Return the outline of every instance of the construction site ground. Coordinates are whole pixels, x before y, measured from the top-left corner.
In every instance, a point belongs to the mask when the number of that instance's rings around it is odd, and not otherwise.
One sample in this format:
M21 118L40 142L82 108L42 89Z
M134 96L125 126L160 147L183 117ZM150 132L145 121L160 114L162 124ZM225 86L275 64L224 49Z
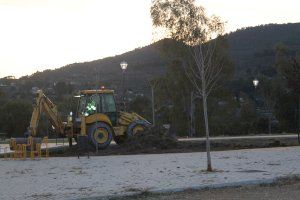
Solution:
M128 142L130 144L117 145L113 142L107 149L103 150L98 150L98 152L94 149L90 149L89 155L99 156L116 155L125 155L148 154L175 153L203 152L207 150L206 149L205 138L180 138L176 141L158 137L152 137L144 139L144 137L141 137ZM246 149L259 148L278 147L295 146L299 145L298 137L297 134L289 134L287 135L266 135L244 136L240 136L230 137L226 136L222 137L211 137L211 148L215 151ZM56 148L51 152L51 156L59 156L57 157L66 156L76 156L80 153L82 155L87 155L87 152L83 152L75 145L71 148Z
M148 154L175 153L205 152L205 138L179 138L177 141L167 137L162 137L161 135L155 136L151 135L145 138L143 136L133 140L129 141L129 144L117 145L112 141L111 145L107 149L96 151L96 149L90 149L89 152L80 150L76 145L76 143L73 139L73 148L68 148L68 140L56 139L49 139L50 157L65 157L81 155L103 156L112 155L125 155ZM296 146L300 144L297 134L280 134L274 135L259 135L237 136L229 137L227 136L211 137L211 144L212 150L217 151L232 150L245 149L260 148L277 147ZM6 152L11 152L9 149L9 140L0 143L0 157L4 157L4 150L6 147ZM44 143L41 148L45 148Z
M5 160L0 160L0 193L2 199L105 199L142 194L154 194L158 193L163 194L188 190L197 190L207 188L219 188L231 186L237 186L253 184L272 183L277 177L288 177L300 175L300 146L288 147L236 150L212 152L212 161L214 172L209 172L205 171L206 165L206 152L135 155L107 156L92 156L88 158L84 156L79 159L76 157L56 157L34 161L30 160L23 161ZM182 193L176 193L177 196Z

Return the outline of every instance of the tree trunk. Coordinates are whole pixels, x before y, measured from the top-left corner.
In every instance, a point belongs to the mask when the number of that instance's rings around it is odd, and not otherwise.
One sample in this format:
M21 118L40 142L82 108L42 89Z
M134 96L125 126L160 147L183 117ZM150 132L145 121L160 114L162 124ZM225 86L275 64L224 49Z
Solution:
M271 117L269 115L268 120L268 133L271 134Z
M152 101L152 122L153 128L155 125L155 114L154 99L154 86L151 86Z
M191 93L190 101L191 99L190 106L190 137L196 136L195 135L195 115L194 117L195 113L195 108L194 99L193 90Z
M206 144L207 160L207 171L212 171L211 157L210 152L210 144L209 127L208 121L207 104L207 97L206 99L205 94L204 92L203 99L203 103L204 117L205 123L206 139Z
M300 95L298 95L298 127L297 125L298 131L297 129L298 135L298 142L300 145Z
M300 95L298 95L298 131L300 131Z

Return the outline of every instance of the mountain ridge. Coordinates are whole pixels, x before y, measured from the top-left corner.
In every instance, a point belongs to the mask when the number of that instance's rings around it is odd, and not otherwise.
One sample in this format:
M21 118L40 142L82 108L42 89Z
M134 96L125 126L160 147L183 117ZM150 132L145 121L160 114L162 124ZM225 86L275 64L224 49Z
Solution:
M162 40L155 43L118 55L92 61L71 64L52 70L45 70L42 72L38 72L28 76L22 76L19 80L38 82L45 82L42 88L56 82L63 81L72 83L81 89L85 88L94 87L95 81L99 84L107 85L113 88L118 88L121 81L122 71L120 68L120 62L124 60L128 62L128 68L126 71L126 86L132 90L142 92L146 90L149 86L148 82L153 78L165 74L168 61L160 53L157 47L164 41ZM228 41L228 50L236 69L236 77L241 77L250 72L254 73L257 71L266 69L274 64L274 46L279 43L283 43L293 52L300 52L300 23L290 23L286 24L271 24L245 28L226 34Z

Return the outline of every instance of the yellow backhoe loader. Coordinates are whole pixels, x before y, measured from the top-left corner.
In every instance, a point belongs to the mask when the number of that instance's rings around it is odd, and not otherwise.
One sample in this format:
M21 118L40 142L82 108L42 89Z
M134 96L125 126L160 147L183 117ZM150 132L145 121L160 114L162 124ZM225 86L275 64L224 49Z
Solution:
M76 140L79 145L87 145L82 143L88 143L99 149L105 149L111 142L113 138L118 145L125 142L126 137L132 137L139 132L145 130L150 124L146 119L135 113L131 113L119 111L117 109L113 90L102 89L100 90L82 90L76 98L78 98L78 104L76 114L70 113L67 122L63 122L55 104L40 90L37 93L30 124L27 135L28 137L30 135L34 137L38 136L37 130L41 114L44 113L50 121L56 132L69 138L70 146L72 143L72 137Z

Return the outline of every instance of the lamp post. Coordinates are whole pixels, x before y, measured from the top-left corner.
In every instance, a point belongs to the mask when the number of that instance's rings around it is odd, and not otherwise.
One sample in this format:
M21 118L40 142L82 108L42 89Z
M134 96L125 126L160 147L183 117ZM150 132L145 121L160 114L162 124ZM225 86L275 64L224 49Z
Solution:
M256 112L257 114L258 111L257 98L256 95L257 97L256 93L256 89L259 83L259 81L256 77L255 79L253 79L254 93L254 100Z
M259 82L259 80L255 78L253 81L253 84L255 88L258 86Z
M254 94L254 99L256 105L256 89L259 83L259 81L256 77L253 81L253 84L255 89Z
M125 103L125 89L124 85L125 79L125 72L127 68L128 64L126 61L122 61L120 64L122 71L122 77L121 88L122 88L121 90L122 94L121 99L122 97L122 101L124 108L124 110L126 110Z

